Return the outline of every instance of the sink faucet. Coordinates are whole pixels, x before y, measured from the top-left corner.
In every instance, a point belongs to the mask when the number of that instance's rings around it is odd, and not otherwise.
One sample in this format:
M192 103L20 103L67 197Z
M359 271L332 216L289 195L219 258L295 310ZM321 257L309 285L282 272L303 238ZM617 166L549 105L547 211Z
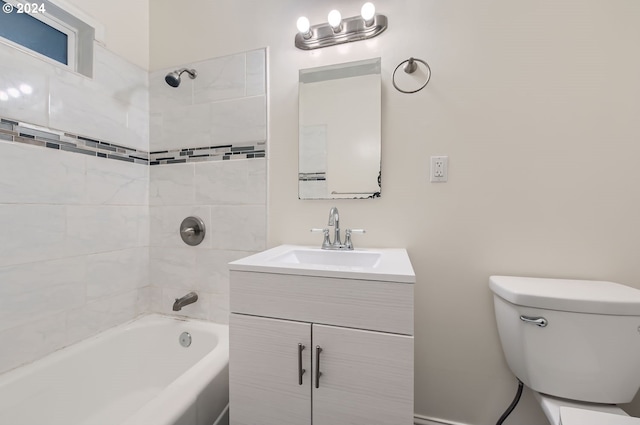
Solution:
M174 303L173 306L173 311L179 311L185 306L194 303L198 300L198 296L196 292L191 292L180 298L176 298Z
M339 218L339 213L337 207L332 207L330 210L328 224L330 226L334 226L334 239L332 243L330 239L330 230L327 228L318 229L318 228L311 229L312 232L323 232L324 239L321 248L327 250L352 250L354 249L351 237L352 233L365 233L365 229L346 229L344 245L341 240Z
M334 249L339 248L342 246L341 238L340 234L339 217L339 213L337 207L331 207L329 214L328 226L334 226L334 240L332 244L331 244Z

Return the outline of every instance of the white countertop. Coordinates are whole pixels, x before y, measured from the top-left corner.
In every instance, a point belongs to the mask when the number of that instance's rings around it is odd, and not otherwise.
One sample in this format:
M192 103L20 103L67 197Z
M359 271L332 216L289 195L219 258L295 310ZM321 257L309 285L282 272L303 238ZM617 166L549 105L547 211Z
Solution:
M281 245L262 252L229 263L229 270L327 277L395 282L415 284L415 274L406 249L356 249L352 251L342 251L322 250L316 247L293 245ZM328 264L322 264L316 261L305 262L304 257L318 258ZM367 264L371 258L375 259L375 264ZM358 261L366 257L366 261Z

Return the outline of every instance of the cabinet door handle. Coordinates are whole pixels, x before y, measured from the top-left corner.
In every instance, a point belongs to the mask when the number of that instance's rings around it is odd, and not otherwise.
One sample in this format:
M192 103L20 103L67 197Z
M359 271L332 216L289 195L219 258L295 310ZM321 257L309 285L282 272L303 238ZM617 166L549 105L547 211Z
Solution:
M299 343L298 346L298 369L299 385L303 385L303 376L306 370L302 368L302 352L305 348L304 344Z
M316 347L316 357L315 384L315 388L319 388L319 379L322 374L320 371L320 354L323 350L322 349L318 344Z

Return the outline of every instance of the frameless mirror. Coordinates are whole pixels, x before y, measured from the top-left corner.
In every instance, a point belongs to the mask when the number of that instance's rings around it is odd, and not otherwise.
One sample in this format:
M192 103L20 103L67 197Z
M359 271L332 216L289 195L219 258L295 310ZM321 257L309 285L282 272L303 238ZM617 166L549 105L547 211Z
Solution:
M381 128L381 58L300 70L299 77L299 199L309 199L375 198L380 196Z

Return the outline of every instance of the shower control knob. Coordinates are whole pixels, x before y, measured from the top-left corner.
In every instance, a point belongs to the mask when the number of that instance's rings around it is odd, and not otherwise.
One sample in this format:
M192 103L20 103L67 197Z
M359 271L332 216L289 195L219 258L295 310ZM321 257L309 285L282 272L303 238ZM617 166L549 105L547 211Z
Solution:
M191 216L193 217L188 217L183 220L180 226L180 235L183 241L187 244L191 246L195 246L200 244L203 240L205 236L205 224L200 218Z

